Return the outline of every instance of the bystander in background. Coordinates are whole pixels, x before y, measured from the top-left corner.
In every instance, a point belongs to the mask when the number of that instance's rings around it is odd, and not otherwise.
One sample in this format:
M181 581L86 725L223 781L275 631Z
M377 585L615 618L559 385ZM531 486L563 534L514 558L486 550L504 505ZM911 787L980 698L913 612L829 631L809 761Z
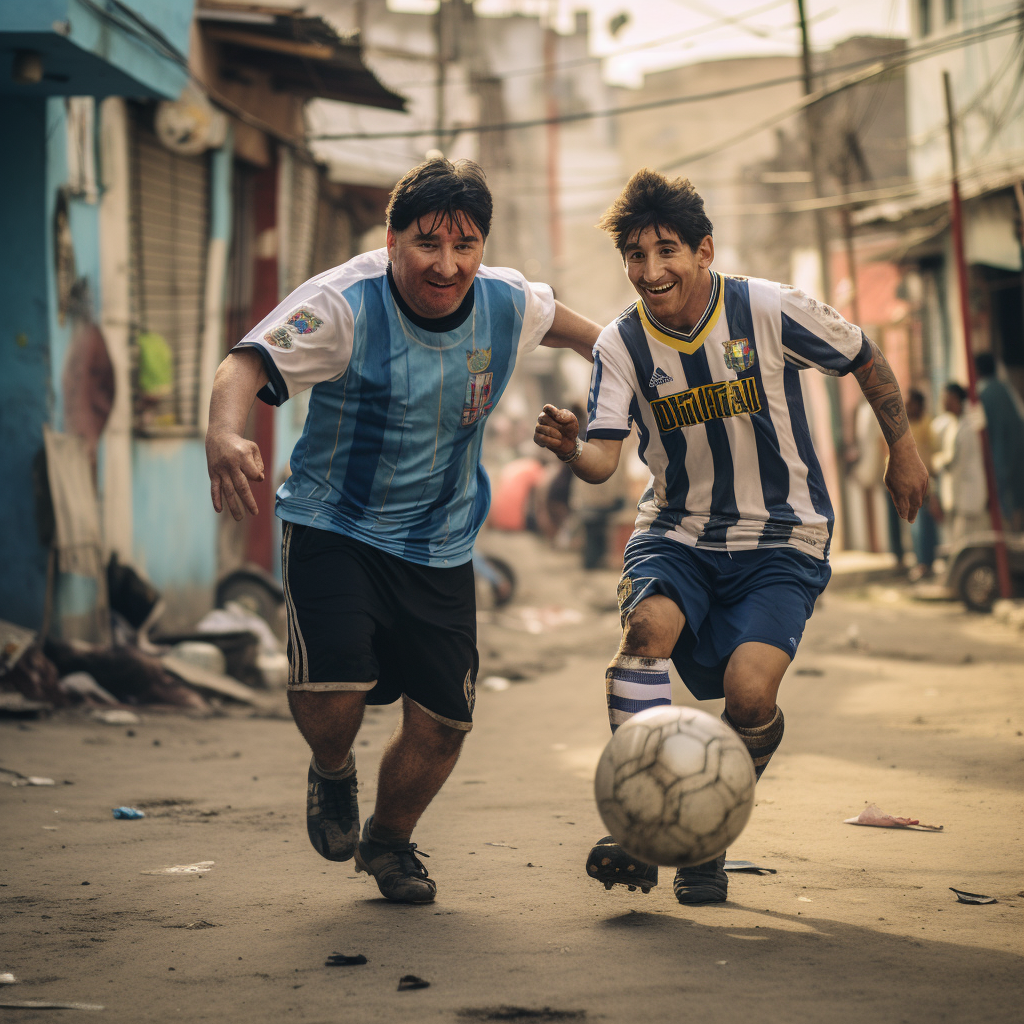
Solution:
M996 489L1006 526L1015 531L1024 530L1024 416L1021 411L1020 402L1010 386L996 375L996 363L992 352L975 355L979 398L984 411L988 435L992 453Z
M931 417L926 414L926 397L920 389L910 388L906 404L910 428L922 460L929 469L929 487L925 500L911 529L917 564L910 570L909 577L913 583L932 575L938 540L938 524L942 515L938 499L936 483L932 469L936 446Z
M982 450L977 420L967 405L967 391L960 385L952 381L946 387L944 393L944 408L950 418L943 432L940 450L933 460L934 469L940 472L940 494L943 512L948 518L947 542L953 548L968 535L990 529L990 522L987 512L987 491Z

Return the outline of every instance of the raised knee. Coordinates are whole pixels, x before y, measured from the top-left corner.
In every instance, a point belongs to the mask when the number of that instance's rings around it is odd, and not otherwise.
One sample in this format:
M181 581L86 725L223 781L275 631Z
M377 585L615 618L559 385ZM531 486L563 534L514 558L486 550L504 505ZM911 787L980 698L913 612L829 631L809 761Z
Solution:
M727 695L726 704L726 711L729 717L736 726L748 729L756 728L770 722L774 715L776 706L775 699L760 695L744 694L731 699Z
M677 606L668 599L659 595L642 602L630 612L625 622L620 647L620 654L643 657L668 657L674 647L684 623L683 617Z

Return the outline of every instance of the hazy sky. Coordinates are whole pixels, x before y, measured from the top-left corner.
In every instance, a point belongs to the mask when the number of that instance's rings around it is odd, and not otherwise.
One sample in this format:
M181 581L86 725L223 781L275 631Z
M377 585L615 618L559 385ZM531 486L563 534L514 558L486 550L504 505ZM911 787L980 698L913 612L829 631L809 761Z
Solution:
M597 54L607 54L606 78L619 84L639 85L641 73L691 62L740 55L764 55L797 52L799 43L795 0L476 0L475 7L480 14L517 12L552 15L565 31L571 27L573 10L588 9L591 17L591 50ZM904 35L908 32L908 0L805 0L812 46L820 49L855 34ZM437 0L388 0L393 9L424 11L436 9ZM608 26L612 18L625 12L630 18L613 38Z

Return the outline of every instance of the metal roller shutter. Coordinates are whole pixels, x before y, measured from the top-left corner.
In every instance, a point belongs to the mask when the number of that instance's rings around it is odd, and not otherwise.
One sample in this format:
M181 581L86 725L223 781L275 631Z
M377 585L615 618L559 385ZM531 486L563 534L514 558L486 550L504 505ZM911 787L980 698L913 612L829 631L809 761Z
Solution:
M190 433L197 427L200 356L209 230L209 156L183 156L167 150L158 140L148 122L148 110L142 108L134 120L132 136L132 247L130 272L133 334L135 341L144 332L153 332L167 341L174 359L173 382L168 393L149 397L136 388L135 427L147 433ZM138 345L132 348L138 366Z
M287 198L288 236L287 258L283 293L291 292L310 277L318 225L317 220L320 177L316 165L296 154L292 157L290 194Z

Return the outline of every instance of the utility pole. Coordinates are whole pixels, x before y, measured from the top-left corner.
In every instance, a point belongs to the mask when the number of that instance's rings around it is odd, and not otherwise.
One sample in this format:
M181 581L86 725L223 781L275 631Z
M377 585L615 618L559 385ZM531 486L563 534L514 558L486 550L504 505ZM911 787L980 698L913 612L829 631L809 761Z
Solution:
M849 536L844 467L846 446L839 390L836 378L828 376L824 382L828 399L833 446L836 454L839 493L837 497L841 515L840 532L843 546L847 546ZM827 215L824 209L819 208L814 211L816 240L819 256L822 297L828 305L833 305L831 273L829 256ZM823 194L817 128L819 120L816 106L810 105L803 110L814 196L819 200ZM814 90L808 29L804 0L796 0L801 36L801 49L804 96L811 94Z
M543 49L545 75L546 116L549 122L546 129L547 143L546 178L550 245L553 268L556 274L560 265L562 253L562 236L559 209L559 126L556 121L559 111L555 72L557 37L550 13L548 22L543 29L544 34Z
M968 279L963 240L961 200L958 181L958 153L956 144L954 108L950 75L946 70L943 76L947 115L947 125L951 164L951 221L954 255L956 262L967 369L969 398L972 406L977 405L977 377L974 361ZM982 450L988 496L988 506L992 529L996 536L995 547L996 571L1001 598L1012 598L1012 590L1007 551L1003 529L1002 515L996 484L993 458L987 428L983 426L979 433Z
M814 212L817 244L819 253L822 296L828 304L832 305L832 293L831 270L829 262L827 216L825 210L817 208ZM804 113L814 197L819 200L823 194L817 129L819 120L815 106L807 106ZM811 94L814 90L808 29L804 0L796 0L801 35L803 86L805 95Z
M447 60L446 5L445 0L439 0L435 23L436 49L435 115L436 121L436 148L443 152L444 148L446 64Z

